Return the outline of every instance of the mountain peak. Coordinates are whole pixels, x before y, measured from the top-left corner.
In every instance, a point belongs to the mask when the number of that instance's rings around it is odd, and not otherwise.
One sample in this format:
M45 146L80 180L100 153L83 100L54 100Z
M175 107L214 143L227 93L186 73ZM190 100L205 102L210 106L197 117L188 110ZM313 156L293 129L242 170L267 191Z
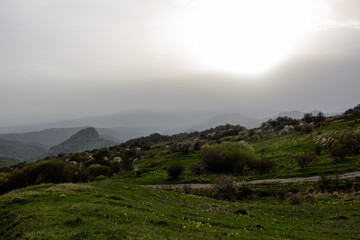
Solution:
M100 138L99 134L98 133L94 127L88 127L79 131L68 139L69 140L74 140L80 138L96 140L99 140Z
M59 153L69 153L80 152L97 148L107 147L108 146L113 145L113 143L109 141L103 140L99 135L95 128L91 127L86 128L79 131L75 134L65 141L55 146L51 147L48 153L48 155L55 155Z

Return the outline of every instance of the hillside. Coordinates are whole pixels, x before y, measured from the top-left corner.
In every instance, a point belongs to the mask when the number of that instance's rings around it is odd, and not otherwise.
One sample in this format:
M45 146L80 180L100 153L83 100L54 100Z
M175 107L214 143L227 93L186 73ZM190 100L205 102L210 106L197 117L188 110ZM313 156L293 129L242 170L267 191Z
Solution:
M6 167L10 166L15 165L21 162L20 160L12 158L0 158L0 168L2 167Z
M51 147L47 153L48 156L56 155L60 153L69 153L82 152L88 150L98 149L110 146L115 144L115 143L101 138L95 128L89 127L79 131L63 142L55 146Z
M14 158L22 160L34 160L39 156L43 155L47 150L44 146L37 144L29 143L25 143L0 139L0 157L3 158Z
M0 205L0 234L8 239L18 238L77 239L125 239L255 239L315 239L338 239L339 234L345 239L356 238L360 233L357 227L360 217L360 183L358 178L340 179L339 174L360 171L360 112L355 108L346 114L327 118L321 115L307 117L299 120L283 117L266 121L258 128L250 130L238 125L224 125L198 132L163 135L156 133L107 148L88 150L84 152L63 154L33 163L20 164L7 168L0 169ZM63 148L80 144L84 139L96 140L100 138L95 129L89 128L80 131L62 144ZM210 183L213 187L200 189L187 185L168 191L146 188L138 185L163 184L175 184L179 183ZM311 182L278 183L271 181L250 181L258 179L277 179L318 176L318 180Z
M64 141L83 128L53 128L51 129L47 129L40 131L21 133L4 134L0 134L0 138L6 140L21 142L26 143L34 143L42 145L47 148L49 148L60 143Z

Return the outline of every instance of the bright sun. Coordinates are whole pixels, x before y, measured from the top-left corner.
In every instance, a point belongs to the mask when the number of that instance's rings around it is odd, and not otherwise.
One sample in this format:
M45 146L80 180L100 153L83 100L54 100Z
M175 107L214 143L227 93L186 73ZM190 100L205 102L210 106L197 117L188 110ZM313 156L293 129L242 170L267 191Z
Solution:
M186 53L198 63L209 69L248 75L260 74L271 69L292 55L306 38L324 22L327 17L329 9L323 4L321 0L222 0L194 0L185 17L177 23L177 31L181 33L181 37L177 36L177 42Z

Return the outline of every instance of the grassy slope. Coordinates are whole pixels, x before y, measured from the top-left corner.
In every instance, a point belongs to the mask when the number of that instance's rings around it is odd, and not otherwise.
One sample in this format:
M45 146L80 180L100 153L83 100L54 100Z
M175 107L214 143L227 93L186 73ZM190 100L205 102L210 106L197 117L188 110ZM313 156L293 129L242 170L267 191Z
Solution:
M303 177L324 174L331 175L360 170L360 155L356 156L347 156L344 160L334 163L329 154L329 149L324 147L317 161L309 164L310 165L302 170L296 162L296 157L305 151L314 152L315 146L319 138L326 137L324 138L334 137L342 132L349 131L353 131L360 128L360 122L354 124L353 120L344 122L332 123L314 130L312 133L308 134L301 132L294 132L286 135L269 137L256 141L250 143L259 155L264 151L265 157L276 161L276 172L261 175L254 171L249 173L246 177L248 180L255 179L278 178ZM198 157L197 152L191 154L177 153L169 154L165 144L159 144L157 148L145 152L144 159L139 161L135 164L144 172L141 177L135 177L134 172L129 172L120 174L120 178L134 183L143 184L148 184L175 183L179 182L186 183L211 183L220 175L209 173L204 173L199 176L191 174L191 165L195 163ZM165 168L174 163L178 163L185 166L185 173L182 179L177 181L171 181L167 179L167 174ZM245 176L234 175L240 182Z
M339 239L356 239L360 233L358 226L360 221L360 197L315 197L312 202L297 206L264 198L250 203L237 203L225 202L191 195L144 188L132 185L127 185L110 180L106 180L91 184L64 184L58 185L50 184L40 185L14 191L0 197L0 239L240 239ZM233 214L238 209L246 209L250 215Z
M324 146L321 154L316 162L312 163L307 167L303 169L300 169L295 160L296 156L301 154L306 151L310 152L314 152L315 146L320 138L328 139L332 137L335 137L340 133L348 131L353 131L360 128L360 123L353 125L353 121L349 121L347 122L334 123L330 125L324 126L315 130L311 133L307 134L296 132L281 136L277 136L259 141L253 143L255 150L258 152L263 149L265 153L266 158L277 160L276 173L263 176L261 178L266 178L275 177L279 178L284 177L293 177L317 175L321 173L330 174L342 173L360 170L360 156L348 156L342 161L335 163L332 160L329 154L329 149Z

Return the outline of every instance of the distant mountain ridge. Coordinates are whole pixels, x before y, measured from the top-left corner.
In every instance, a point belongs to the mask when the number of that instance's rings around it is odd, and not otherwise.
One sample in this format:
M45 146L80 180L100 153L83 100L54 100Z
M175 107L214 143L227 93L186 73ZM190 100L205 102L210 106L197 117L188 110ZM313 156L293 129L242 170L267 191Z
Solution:
M11 141L0 139L0 158L12 158L29 161L34 160L39 156L43 155L48 150L42 146L38 144L30 143L24 143L15 141Z
M274 117L274 118L287 116L295 119L302 119L304 116L304 114L309 113L315 116L321 112L322 111L316 110L314 110L310 112L293 111L289 111L280 113ZM326 117L338 115L341 113L325 113L324 114Z
M195 125L190 128L190 130L202 131L203 130L215 127L221 125L229 124L236 125L240 125L249 128L249 127L254 125L254 123L258 121L258 119L250 117L244 116L242 114L233 112L234 113L225 113L217 115L208 120L201 123Z
M2 139L12 141L16 141L26 143L34 143L39 144L43 146L48 149L49 148L60 143L61 142L67 139L74 134L80 130L84 128L85 127L79 127L75 128L54 128L31 132L20 133L0 134L0 139Z
M56 155L60 153L69 153L82 152L88 150L99 149L104 147L108 147L117 143L109 141L101 138L96 129L92 127L88 127L79 131L68 139L61 143L50 148L46 155L50 156L52 155Z

